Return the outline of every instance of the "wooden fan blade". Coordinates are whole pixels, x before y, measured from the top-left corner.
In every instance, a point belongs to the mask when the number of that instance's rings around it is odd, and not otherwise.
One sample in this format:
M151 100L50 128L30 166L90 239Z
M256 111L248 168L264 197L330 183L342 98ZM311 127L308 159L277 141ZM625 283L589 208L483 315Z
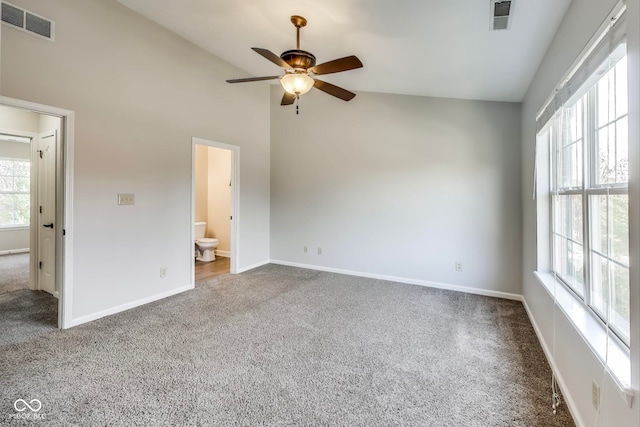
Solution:
M282 106L286 105L290 105L294 103L296 98L296 95L290 93L285 91L282 99L281 104Z
M341 99L345 101L349 101L354 98L356 94L342 88L326 82L316 79L315 79L314 83L314 87L326 93Z
M345 71L360 68L364 66L357 57L352 55L350 56L338 59L321 64L311 68L308 71L312 72L317 75L327 74Z
M266 49L252 47L252 51L253 50L262 56L280 67L284 69L290 69L292 68L288 63L272 52Z
M227 83L238 83L247 82L260 81L267 80L278 79L282 76L267 76L263 77L258 77L246 78L234 79L226 80Z

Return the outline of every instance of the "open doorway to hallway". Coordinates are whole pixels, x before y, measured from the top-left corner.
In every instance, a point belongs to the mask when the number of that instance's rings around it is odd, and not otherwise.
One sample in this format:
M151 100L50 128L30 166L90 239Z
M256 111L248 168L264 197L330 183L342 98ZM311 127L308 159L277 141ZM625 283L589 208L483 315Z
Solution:
M235 175L238 152L237 147L194 138L193 151L193 189L194 281L195 285L201 284L216 276L235 272L235 243L237 218L233 215L237 210L236 205L238 185Z
M57 327L60 285L56 278L60 263L58 249L62 247L56 228L60 210L57 196L62 188L63 151L61 144L63 121L61 117L31 111L10 106L0 105L0 309L4 319L15 325L36 323L45 326Z
M12 209L23 213L12 213L14 224L7 224L0 232L0 243L9 245L0 250L11 256L17 247L19 253L28 254L29 284L28 289L21 289L0 295L0 328L3 332L0 336L0 340L4 343L51 328L67 328L71 314L73 249L73 227L71 207L73 203L73 144L74 112L69 110L8 97L0 96L0 129L6 134L18 134L29 138L29 177L25 180L25 168L11 168L11 180L3 178L3 185L8 188L8 181L12 181L15 190L1 192L10 195L3 200ZM24 234L12 243L9 235L20 230L28 235L25 245ZM24 210L16 200L28 201L28 221ZM20 157L15 151L12 155L7 148L4 156L11 159ZM25 196L26 181L29 195Z

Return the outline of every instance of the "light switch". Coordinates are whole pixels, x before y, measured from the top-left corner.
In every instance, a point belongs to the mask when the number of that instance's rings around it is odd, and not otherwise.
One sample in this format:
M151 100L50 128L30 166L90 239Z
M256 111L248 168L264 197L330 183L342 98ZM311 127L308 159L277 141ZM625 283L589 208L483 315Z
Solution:
M118 205L134 205L134 194L118 194Z

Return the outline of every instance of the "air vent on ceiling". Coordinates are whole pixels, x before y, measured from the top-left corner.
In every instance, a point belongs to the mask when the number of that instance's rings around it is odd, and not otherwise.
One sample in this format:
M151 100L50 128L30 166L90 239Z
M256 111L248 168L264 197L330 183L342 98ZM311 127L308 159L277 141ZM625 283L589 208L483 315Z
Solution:
M511 15L513 10L513 1L507 0L491 0L491 30L506 30L510 28Z
M2 2L1 15L2 22L25 31L45 38L49 40L54 40L54 22L48 19L5 2Z

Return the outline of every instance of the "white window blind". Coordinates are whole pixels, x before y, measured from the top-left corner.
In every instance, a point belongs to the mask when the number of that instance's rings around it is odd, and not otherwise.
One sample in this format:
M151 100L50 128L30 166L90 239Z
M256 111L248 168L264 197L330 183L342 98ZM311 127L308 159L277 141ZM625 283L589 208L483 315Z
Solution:
M568 74L564 80L556 90L554 94L539 113L536 119L537 129L539 133L548 123L557 111L578 93L585 85L589 79L593 79L596 72L609 57L610 52L617 46L624 42L626 38L626 21L625 14L621 12L607 28L606 32L602 33L597 42Z

